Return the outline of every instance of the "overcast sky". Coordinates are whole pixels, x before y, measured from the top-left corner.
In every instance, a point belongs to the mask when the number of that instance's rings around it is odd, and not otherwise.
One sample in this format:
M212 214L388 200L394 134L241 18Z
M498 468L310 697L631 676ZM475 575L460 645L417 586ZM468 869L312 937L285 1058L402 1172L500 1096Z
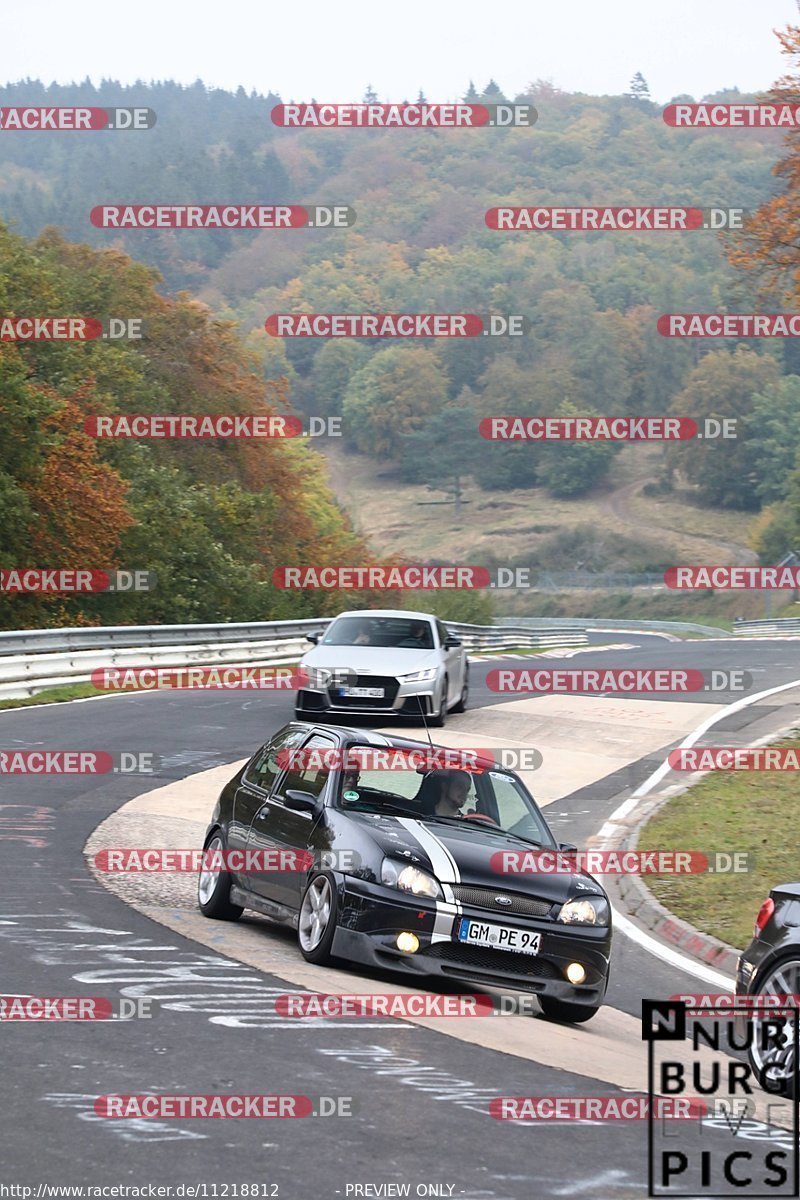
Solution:
M0 83L30 77L59 82L108 77L128 82L168 78L189 84L199 77L212 86L279 92L284 100L360 100L368 83L386 100L414 99L421 87L430 101L458 98L472 78L480 89L493 76L507 94L519 92L535 78L548 78L564 90L616 94L625 91L635 70L644 73L654 99L663 103L678 94L701 95L737 85L741 91L765 90L784 69L774 30L799 19L795 0L507 0L223 0L144 0L96 5L73 5L61 0L28 0L20 4L7 3L0 15Z

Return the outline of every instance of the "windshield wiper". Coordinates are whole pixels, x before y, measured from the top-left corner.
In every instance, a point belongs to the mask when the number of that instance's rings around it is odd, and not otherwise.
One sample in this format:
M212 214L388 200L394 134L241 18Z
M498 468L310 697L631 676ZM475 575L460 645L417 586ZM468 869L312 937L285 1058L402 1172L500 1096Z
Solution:
M538 848L545 848L543 843L522 836L503 829L499 826L491 825L487 822L481 822L479 827L477 823L471 823L466 827L479 828L483 831L499 834L507 838L517 840ZM466 817L454 817L432 814L421 819L425 822L431 821L449 823L464 827L467 821Z
M351 811L356 811L373 815L382 815L385 813L396 813L403 816L410 817L416 816L410 810L399 805L394 805L387 803L380 806L381 807L373 806L366 808L360 807L356 809L355 805L351 808L342 806L342 811L346 812Z

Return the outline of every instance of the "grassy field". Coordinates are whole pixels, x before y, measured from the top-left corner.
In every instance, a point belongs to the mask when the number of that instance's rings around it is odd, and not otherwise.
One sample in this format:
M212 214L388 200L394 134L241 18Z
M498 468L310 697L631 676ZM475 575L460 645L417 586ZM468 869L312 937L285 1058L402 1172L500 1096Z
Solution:
M556 500L540 489L487 492L468 482L461 518L456 521L451 505L422 503L444 499L444 494L422 485L405 484L391 477L390 472L367 456L346 453L330 441L325 449L333 490L359 529L378 552L411 555L428 560L442 554L444 545L454 560L468 561L469 553L488 554L499 560L517 560L523 552L537 550L548 536L586 524L594 526L597 538L614 533L645 544L655 557L676 562L730 562L732 546L747 547L752 515L725 511L711 511L668 497L642 496L637 489L654 479L661 450L656 445L632 445L624 447L615 460L613 483L590 496L572 500Z
M753 856L748 874L725 875L643 876L643 881L671 912L735 947L742 948L750 941L755 915L772 886L800 879L800 873L795 832L800 816L800 790L795 772L776 772L717 771L704 777L694 786L662 807L642 830L637 848L644 850L665 849L732 852L745 851ZM800 747L800 735L797 731L777 745Z
M525 565L546 571L594 570L637 573L658 572L675 563L743 563L756 561L750 543L753 514L699 508L688 495L647 496L642 490L657 477L662 449L655 445L626 445L615 460L613 482L578 500L555 500L540 489L488 492L468 482L462 512L457 519L443 492L398 481L388 468L366 456L351 454L329 441L324 451L333 490L355 525L377 554L396 555L409 561ZM494 592L496 615L592 616L689 620L713 625L732 621L733 617L758 618L764 615L764 600L758 593L697 594L622 590L617 594L571 591L564 593ZM774 597L773 615L780 615L782 597Z

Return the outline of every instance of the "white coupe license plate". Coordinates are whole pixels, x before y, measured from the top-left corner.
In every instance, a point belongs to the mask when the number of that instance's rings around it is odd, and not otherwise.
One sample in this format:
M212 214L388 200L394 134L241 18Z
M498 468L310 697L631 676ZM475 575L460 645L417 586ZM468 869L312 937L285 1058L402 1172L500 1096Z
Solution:
M459 925L458 942L533 955L539 954L541 934L515 928L462 918Z
M385 689L376 687L342 687L340 690L340 696L344 697L359 698L384 698L385 694Z

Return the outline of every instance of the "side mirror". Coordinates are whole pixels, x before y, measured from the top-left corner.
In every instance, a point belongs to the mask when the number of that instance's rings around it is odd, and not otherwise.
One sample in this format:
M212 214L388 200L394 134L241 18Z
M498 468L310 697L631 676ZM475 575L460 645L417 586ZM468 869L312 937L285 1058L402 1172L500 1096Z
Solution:
M577 853L578 849L577 845L571 843L561 842L559 844L559 850L564 853L569 854Z
M306 791L295 789L288 789L284 796L285 807L292 811L316 814L319 808L319 803L317 797Z
M314 644L318 644L320 633L308 633L305 635L305 639Z
M461 640L453 635L448 635L444 643L444 648L449 649L460 647L462 644Z

